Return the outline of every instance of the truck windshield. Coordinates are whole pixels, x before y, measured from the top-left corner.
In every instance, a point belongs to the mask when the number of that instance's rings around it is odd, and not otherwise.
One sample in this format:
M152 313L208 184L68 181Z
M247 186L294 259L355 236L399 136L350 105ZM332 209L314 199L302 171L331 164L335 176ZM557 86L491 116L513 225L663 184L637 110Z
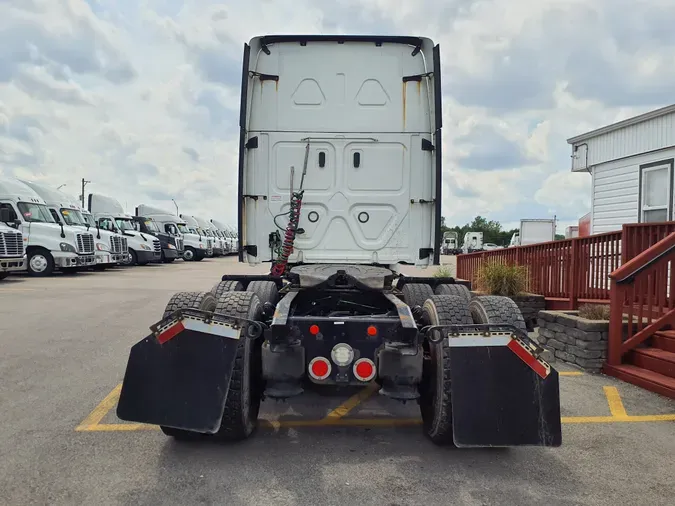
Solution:
M177 227L180 232L184 234L190 233L190 230L183 224L177 224Z
M23 216L24 220L28 222L33 222L56 223L45 205L29 202L19 202L18 205L19 210Z
M115 221L118 227L123 231L128 231L137 230L134 226L133 220L125 218L116 218Z
M64 221L67 225L82 226L86 226L87 224L79 210L62 208L61 207L60 211Z
M83 214L84 219L86 223L92 227L96 227L96 223L92 215L88 214Z
M144 219L145 226L147 227L150 232L160 232L160 230L157 224L152 220L150 220L146 219L145 221Z

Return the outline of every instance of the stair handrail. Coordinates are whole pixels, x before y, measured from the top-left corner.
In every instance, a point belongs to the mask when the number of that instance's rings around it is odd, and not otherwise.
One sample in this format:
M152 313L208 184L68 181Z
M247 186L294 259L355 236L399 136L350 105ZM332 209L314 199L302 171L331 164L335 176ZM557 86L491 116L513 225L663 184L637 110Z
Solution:
M638 273L652 265L675 249L675 231L630 260L611 273L610 278L620 284L631 282Z

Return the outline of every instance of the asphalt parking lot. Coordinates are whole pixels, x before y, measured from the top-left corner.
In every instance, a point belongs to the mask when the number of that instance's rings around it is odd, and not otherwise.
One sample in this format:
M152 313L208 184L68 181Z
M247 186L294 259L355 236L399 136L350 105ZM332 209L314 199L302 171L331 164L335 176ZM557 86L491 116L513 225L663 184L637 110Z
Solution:
M209 289L225 272L252 271L230 257L200 262L141 267L39 279L13 276L0 283L0 504L122 504L327 505L569 504L671 504L675 493L675 402L605 376L584 374L569 367L560 367L564 446L556 449L518 448L505 450L438 448L425 439L420 431L417 404L402 405L382 398L370 390L327 395L311 393L287 403L264 402L259 431L248 441L231 445L207 443L179 444L151 426L128 424L115 418L115 405L130 346L147 335L148 326L157 320L174 291Z

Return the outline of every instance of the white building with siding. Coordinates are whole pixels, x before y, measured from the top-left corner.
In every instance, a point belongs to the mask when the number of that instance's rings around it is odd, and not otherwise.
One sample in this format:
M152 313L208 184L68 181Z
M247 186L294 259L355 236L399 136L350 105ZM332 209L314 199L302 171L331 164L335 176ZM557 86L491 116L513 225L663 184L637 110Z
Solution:
M572 172L590 172L592 179L591 234L620 230L622 225L626 223L670 221L674 219L675 104L568 139L568 143L572 146Z

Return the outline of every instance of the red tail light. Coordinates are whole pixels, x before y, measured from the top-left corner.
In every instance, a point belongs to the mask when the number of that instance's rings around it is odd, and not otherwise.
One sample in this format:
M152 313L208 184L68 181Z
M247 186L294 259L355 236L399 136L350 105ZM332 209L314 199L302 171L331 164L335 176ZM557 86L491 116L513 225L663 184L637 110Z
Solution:
M309 364L308 370L310 375L315 379L320 380L324 380L330 375L331 371L331 364L326 358L322 357L315 357Z
M367 335L372 337L377 335L377 328L374 326L372 325L367 328Z
M312 335L317 335L320 331L320 329L318 325L314 324L310 326L309 330Z
M361 358L355 362L353 368L353 372L356 378L360 381L366 382L372 380L376 374L376 370L374 362L369 359L365 358Z

